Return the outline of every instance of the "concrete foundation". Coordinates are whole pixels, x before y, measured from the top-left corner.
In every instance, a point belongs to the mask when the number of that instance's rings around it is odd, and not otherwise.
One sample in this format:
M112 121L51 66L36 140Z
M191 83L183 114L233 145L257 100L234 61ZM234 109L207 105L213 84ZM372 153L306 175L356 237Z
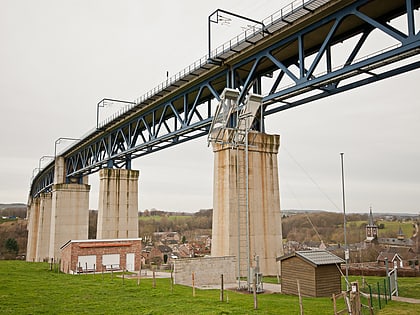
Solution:
M248 265L254 268L256 264L254 258L258 255L260 270L264 275L278 275L278 266L275 259L283 254L277 157L279 145L279 136L251 132L249 136L248 157L248 215L246 209L246 174L245 163L246 155L243 146L237 149L225 144L213 143L214 159L214 194L213 205L212 256L236 256L239 262L236 269L240 269L241 278L248 275Z
M139 171L135 170L117 169L102 169L99 174L100 180L99 202L98 211L97 239L137 238L139 236L138 227L138 185Z
M38 238L39 212L40 214L40 198L38 197L36 198L31 198L28 207L28 212L27 216L28 220L28 225L27 227L28 231L27 252L26 257L26 261L32 262L36 260L36 253Z
M41 261L48 260L49 254L50 237L51 225L52 197L51 193L40 194L40 212L38 226L37 245L35 261Z

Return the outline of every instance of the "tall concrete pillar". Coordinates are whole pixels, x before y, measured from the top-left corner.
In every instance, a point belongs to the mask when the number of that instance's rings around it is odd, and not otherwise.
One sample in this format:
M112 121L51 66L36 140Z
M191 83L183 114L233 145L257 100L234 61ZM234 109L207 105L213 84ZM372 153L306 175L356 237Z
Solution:
M138 238L138 186L139 170L113 169L107 168L101 170L99 174L100 180L99 202L98 211L97 239L134 238Z
M279 136L252 132L249 134L248 159L248 216L246 209L246 152L242 146L237 149L225 144L213 143L214 159L214 188L213 207L212 256L226 256L231 255L239 257L240 270L241 276L247 276L248 255L250 259L249 266L254 268L256 264L254 258L258 255L260 270L264 275L276 275L278 271L276 257L283 255L283 253L277 157L279 145Z
M38 240L35 261L43 261L49 258L49 253L50 238L51 222L52 200L52 193L44 193L40 195L40 210L38 226Z
M38 231L40 207L40 197L30 198L30 201L28 205L28 215L27 213L28 224L27 228L28 230L28 234L27 249L26 260L31 262L36 260L36 252L38 240Z
M87 183L87 177L83 177L83 183L65 183L65 174L64 159L61 157L57 157L55 163L55 175L54 184L52 188L52 203L49 250L49 258L55 258L56 259L60 257L60 247L70 240L83 239L88 239L89 209L89 195L90 187Z

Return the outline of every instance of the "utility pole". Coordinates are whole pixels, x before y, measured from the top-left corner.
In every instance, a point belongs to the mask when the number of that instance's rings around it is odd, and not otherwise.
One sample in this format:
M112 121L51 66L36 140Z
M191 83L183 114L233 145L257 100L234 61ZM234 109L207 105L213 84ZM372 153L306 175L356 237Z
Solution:
M342 189L342 196L343 214L344 220L343 218L344 228L344 234L345 252L346 272L346 287L348 291L349 289L348 274L348 270L349 252L347 244L346 227L346 216L345 195L344 174L344 159L343 157L344 153L340 153L341 161L341 169Z

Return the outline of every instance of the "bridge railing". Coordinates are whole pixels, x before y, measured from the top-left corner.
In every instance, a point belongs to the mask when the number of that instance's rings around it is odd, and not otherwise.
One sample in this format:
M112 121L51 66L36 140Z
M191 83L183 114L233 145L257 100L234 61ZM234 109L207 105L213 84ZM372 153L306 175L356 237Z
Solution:
M257 36L274 24L283 22L279 29L291 23L302 16L310 12L307 8L311 9L319 7L331 0L295 0L261 21L264 26L264 30L261 25L257 24L250 27L240 34L211 51L210 54L207 54L194 62L166 80L162 82L157 86L139 97L134 101L134 105L128 105L126 106L103 121L98 124L101 128L115 119L133 108L138 106L165 89L196 71L204 65L209 65L209 58L216 58L238 46L250 39ZM298 14L295 14L299 11L303 11Z

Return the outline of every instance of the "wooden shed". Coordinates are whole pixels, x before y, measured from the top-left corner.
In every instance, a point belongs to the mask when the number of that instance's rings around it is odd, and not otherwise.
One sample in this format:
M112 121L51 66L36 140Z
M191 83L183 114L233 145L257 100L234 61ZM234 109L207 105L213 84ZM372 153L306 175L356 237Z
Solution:
M287 294L298 295L297 281L299 280L301 296L320 297L330 296L334 293L336 294L341 292L341 279L340 264L345 262L343 259L325 250L307 250L305 251L297 251L294 253L277 258L281 265L281 274L282 282L281 289L282 293Z

